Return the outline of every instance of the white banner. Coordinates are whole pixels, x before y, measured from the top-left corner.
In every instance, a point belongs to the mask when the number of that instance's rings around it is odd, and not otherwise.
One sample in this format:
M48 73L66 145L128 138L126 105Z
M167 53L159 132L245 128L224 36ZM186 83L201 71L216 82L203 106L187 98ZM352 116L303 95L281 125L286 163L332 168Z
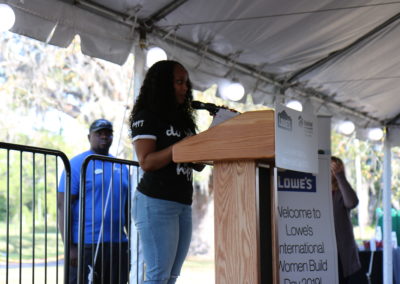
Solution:
M313 173L318 173L318 130L316 117L311 113L307 113L306 111L300 112L294 110L286 107L284 105L278 104L275 109L275 160L277 168L289 169L289 170Z
M338 283L336 243L329 174L330 156L323 156L319 161L319 175L307 173L275 169L275 184L278 191L278 225L279 247L279 271L281 284L331 284Z

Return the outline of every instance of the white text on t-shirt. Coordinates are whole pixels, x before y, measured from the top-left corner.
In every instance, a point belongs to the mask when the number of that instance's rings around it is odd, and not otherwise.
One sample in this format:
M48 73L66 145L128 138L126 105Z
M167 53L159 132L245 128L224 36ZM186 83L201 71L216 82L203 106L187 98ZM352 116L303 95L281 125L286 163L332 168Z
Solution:
M144 122L144 120L140 120L133 122L132 125L134 128L141 127L143 126Z
M176 168L177 174L178 175L186 175L186 177L188 181L192 181L192 172L191 168L188 167L184 164L178 163Z
M167 130L166 133L167 136L172 136L181 137L181 135L180 131L176 130L175 131L173 127L171 124L170 129Z

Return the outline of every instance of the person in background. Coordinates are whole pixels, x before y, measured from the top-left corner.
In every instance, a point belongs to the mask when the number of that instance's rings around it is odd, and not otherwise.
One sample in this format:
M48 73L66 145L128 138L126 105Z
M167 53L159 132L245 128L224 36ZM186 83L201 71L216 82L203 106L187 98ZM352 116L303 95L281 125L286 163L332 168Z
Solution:
M339 283L358 284L361 278L366 280L365 275L362 275L361 270L361 264L359 258L358 249L355 240L349 212L358 205L359 200L355 192L347 180L345 174L344 164L340 158L332 156L330 165L331 171L333 208L338 256Z
M128 169L124 166L107 162L93 160L87 165L85 207L85 234L83 267L84 283L126 284L128 280L128 271L129 267L127 235L123 229L126 224L127 219L126 215L128 190ZM78 246L79 216L80 174L84 159L93 154L113 157L108 153L113 140L113 128L110 121L103 119L97 119L90 126L88 137L90 149L70 159L71 169L71 225L70 230L71 234L69 283L73 284L77 283ZM64 171L60 180L58 191L58 205L60 230L64 241L64 211L65 173Z
M192 169L202 170L204 166L199 164L175 163L172 159L172 149L173 145L188 136L195 134L196 126L191 104L192 100L192 91L188 73L182 65L175 61L166 60L155 63L147 72L137 100L130 115L131 136L140 166L144 172L134 196L133 207L133 213L136 226L140 236L146 268L146 284L172 284L176 282L187 254L191 240L192 226L192 213L191 209L193 189L192 182Z

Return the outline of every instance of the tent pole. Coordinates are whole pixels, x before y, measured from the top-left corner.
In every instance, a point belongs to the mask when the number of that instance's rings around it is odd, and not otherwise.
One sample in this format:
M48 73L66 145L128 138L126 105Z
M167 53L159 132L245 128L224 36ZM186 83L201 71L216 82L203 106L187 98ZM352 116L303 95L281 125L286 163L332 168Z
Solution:
M134 101L135 101L139 94L140 90L144 77L145 73L146 55L144 49L139 45L141 44L135 44L134 47Z
M142 248L139 241L139 236L137 231L135 225L131 225L131 237L130 248L131 256L130 283L142 284L144 280L144 263L142 251ZM144 49L138 42L134 46L134 75L133 81L134 99L133 97L134 103L139 95L140 89L143 82L145 74L146 54ZM131 204L133 204L133 199L136 188L141 174L139 169L139 171L135 171L132 175L131 184L132 191L131 196ZM133 151L133 160L138 161L135 151ZM133 215L133 210L131 210L131 224L134 224Z
M392 250L392 244L391 237L392 227L391 204L391 146L390 139L388 131L386 131L386 137L384 143L384 161L383 182L384 186L383 193L383 206L384 210L383 221L383 283L388 284L392 284L393 278Z

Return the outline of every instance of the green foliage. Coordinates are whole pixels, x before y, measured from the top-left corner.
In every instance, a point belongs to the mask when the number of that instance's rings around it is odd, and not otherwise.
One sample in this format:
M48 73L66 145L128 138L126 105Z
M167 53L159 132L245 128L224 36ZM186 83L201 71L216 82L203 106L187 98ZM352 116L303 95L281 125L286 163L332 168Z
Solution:
M0 179L1 185L0 190L0 194L5 200L8 192L9 196L10 220L19 219L19 207L22 206L24 214L24 218L28 218L35 209L36 216L37 220L43 220L46 216L49 222L56 222L56 194L58 173L56 172L55 157L39 155L33 155L30 153L20 153L12 150L7 158L7 151L1 149L0 154ZM63 167L61 163L58 167L62 170ZM1 208L7 208L6 206Z
M5 222L7 217L7 199L5 195L3 194L1 194L0 197L0 222Z

